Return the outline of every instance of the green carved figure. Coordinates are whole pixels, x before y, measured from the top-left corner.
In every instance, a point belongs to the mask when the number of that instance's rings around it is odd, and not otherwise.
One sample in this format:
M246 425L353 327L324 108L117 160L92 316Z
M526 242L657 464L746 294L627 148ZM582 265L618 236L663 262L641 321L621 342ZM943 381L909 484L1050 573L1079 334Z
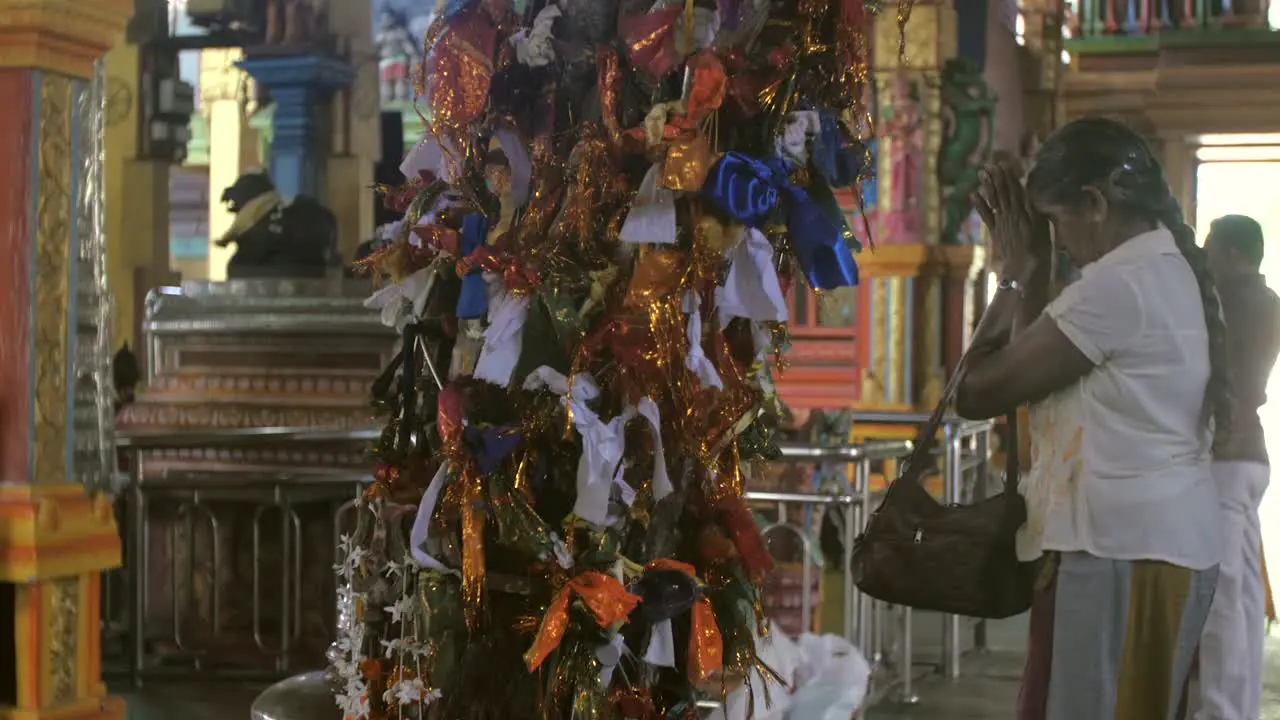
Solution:
M938 166L942 193L942 227L941 242L945 244L961 244L966 242L964 229L974 209L970 198L979 186L979 170L990 161L994 137L994 114L997 98L987 85L977 64L967 59L954 59L947 62L942 71L941 91L943 132Z

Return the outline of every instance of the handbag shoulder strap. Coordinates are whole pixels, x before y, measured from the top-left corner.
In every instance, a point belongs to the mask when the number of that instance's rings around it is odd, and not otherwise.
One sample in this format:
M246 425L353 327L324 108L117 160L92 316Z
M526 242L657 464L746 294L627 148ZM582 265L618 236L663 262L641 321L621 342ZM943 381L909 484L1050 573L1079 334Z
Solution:
M912 451L899 473L899 478L910 477L920 478L936 443L936 437L945 415L955 398L959 384L967 369L973 348L969 347L963 354L941 394L937 405L915 439ZM1016 409L1007 415L1011 450L1007 458L1004 484L1006 492L1016 492L1020 466L1017 448L1018 442L1018 430L1017 413ZM984 313L973 333L975 337L990 319L990 313Z
M1004 487L1006 493L1018 493L1018 481L1021 471L1020 419L1017 408L1006 416L1008 442L1006 452Z

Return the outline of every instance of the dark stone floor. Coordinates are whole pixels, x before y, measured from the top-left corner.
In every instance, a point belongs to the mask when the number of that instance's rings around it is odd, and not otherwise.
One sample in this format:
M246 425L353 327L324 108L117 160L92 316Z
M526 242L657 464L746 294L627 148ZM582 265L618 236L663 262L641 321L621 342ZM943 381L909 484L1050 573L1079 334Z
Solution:
M930 672L929 663L936 663L939 657L940 622L928 616L916 620L916 657L921 678L914 689L919 701L906 706L889 699L869 712L869 720L1006 720L1012 717L1021 669L1025 626L1020 619L993 624L989 629L988 651L979 653L967 652L962 661L962 677L957 680L946 680ZM138 690L119 690L129 706L129 720L248 720L250 703L262 687L246 684L201 682L195 683L157 683ZM1268 648L1264 709L1260 720L1280 720L1280 633L1270 637Z
M978 654L968 653L962 663L962 677L957 680L947 680L935 674L920 681L916 686L917 703L906 705L888 701L881 704L868 713L869 720L1006 720L1013 717L1024 653L1025 627L1020 619L991 625L989 636L989 651ZM1268 641L1265 667L1263 708L1260 720L1280 720L1280 631L1274 631ZM936 651L930 642L937 634L926 631L916 633L919 656L926 659ZM918 624L927 628L935 624L926 621Z

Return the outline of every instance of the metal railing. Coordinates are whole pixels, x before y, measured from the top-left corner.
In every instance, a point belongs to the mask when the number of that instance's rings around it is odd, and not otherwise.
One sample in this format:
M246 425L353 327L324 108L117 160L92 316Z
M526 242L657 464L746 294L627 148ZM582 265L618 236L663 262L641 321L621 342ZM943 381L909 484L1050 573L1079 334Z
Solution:
M943 419L940 440L933 453L939 456L942 479L942 499L945 504L970 504L984 499L989 495L991 478L990 463L992 451L991 433L995 426L995 420L972 421L955 416L948 416ZM943 655L940 669L947 678L958 678L961 671L961 616L943 615ZM853 413L854 424L897 424L918 426L928 421L929 415L921 413ZM975 650L986 650L986 625L984 620L973 620L973 642ZM915 702L914 698L907 696L904 701Z
M1223 30L1244 30L1260 37L1270 35L1266 14L1266 3L1212 2L1201 0L1079 0L1071 6L1066 19L1072 38L1066 42L1070 50L1087 50L1103 40L1110 49L1123 49L1127 46L1136 49L1149 48L1163 41L1183 45L1239 42L1243 36L1238 32L1223 34Z
M315 612L304 618L304 604L316 583L332 583L331 571L319 580L303 571L322 564L328 571L339 535L353 526L355 499L372 477L351 470L288 472L256 471L144 473L143 452L193 448L240 450L282 443L363 445L377 435L375 431L310 430L293 427L225 431L121 434L117 446L128 455L130 477L116 504L125 553L124 567L104 575L103 604L104 668L140 684L149 679L208 675L231 679L275 679L313 664L298 658L301 640L315 632ZM242 645L227 644L229 617L235 609L247 614L248 637ZM249 597L228 598L227 591L241 585L225 575L230 567L249 590ZM248 544L248 567L239 567L235 553L238 543ZM203 613L204 626L196 637L188 637L189 621ZM156 544L167 546L162 574L156 574ZM325 607L319 616L324 628L331 628L333 607ZM307 655L319 656L324 646L320 645Z
M202 674L230 678L276 677L299 669L291 656L302 633L302 553L315 551L301 538L300 506L321 504L331 512L333 541L350 520L357 494L370 477L349 472L319 473L176 473L144 478L141 457L144 451L196 447L239 448L281 443L365 443L378 437L377 429L338 431L285 428L260 429L191 433L135 433L120 436L118 446L130 456L131 480L118 509L126 551L126 567L108 574L104 582L104 649L123 645L122 669L138 684L149 678ZM912 638L912 611L871 600L855 590L849 559L877 498L869 483L876 463L901 457L911 449L910 442L894 441L835 447L782 445L782 463L815 465L824 472L847 467L847 487L835 492L747 492L752 507L772 517L763 529L766 538L791 535L801 547L802 626L811 629L815 611L810 585L822 568L814 559L814 540L828 516L839 530L842 599L840 634L865 653L873 668L871 701L915 702L916 660ZM222 621L218 537L222 530L218 501L252 505L251 651L264 666L232 666L183 634L182 618L190 609L180 602L197 583L208 587L214 626ZM170 551L169 590L173 621L169 629L148 625L153 588L149 509L157 502L171 502L189 535L198 523L215 539L207 544L212 560L207 577L200 577L194 556L186 558L185 571ZM992 422L969 422L947 418L938 449L944 503L965 502L985 497ZM960 672L959 618L944 618L944 652L940 662L928 666L954 678ZM268 532L279 534L278 576L269 584L261 546ZM923 415L867 413L855 415L855 423L920 424L927 418ZM268 633L263 616L269 602L277 604L276 632ZM195 556L194 542L187 549Z
M811 463L822 465L851 465L851 478L845 491L832 493L816 492L808 493L747 491L746 500L754 507L769 506L775 514L761 532L768 539L782 531L799 540L801 551L801 590L800 627L807 631L813 629L814 601L812 590L815 567L813 542L829 512L836 515L835 523L841 539L840 574L842 581L842 620L840 634L866 656L873 670L868 705L885 697L892 688L901 688L904 695L912 694L912 644L910 639L909 612L905 635L898 636L894 653L886 641L889 628L885 617L893 609L858 592L854 584L851 567L855 543L873 509L873 496L870 481L874 462L901 458L911 451L913 444L904 440L839 447L822 447L787 445L781 447L783 462L792 464ZM791 521L793 508L801 510L802 522ZM818 528L814 527L814 510L824 510L817 518Z

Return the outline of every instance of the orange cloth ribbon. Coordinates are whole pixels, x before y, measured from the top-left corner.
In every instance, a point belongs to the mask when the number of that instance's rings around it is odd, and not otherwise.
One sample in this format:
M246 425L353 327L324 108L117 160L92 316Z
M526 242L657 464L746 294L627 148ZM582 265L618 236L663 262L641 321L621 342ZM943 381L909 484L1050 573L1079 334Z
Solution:
M725 98L727 90L727 81L726 70L717 56L712 51L703 51L694 56L687 65L690 77L690 82L685 99L686 105L686 114L681 123L687 128L697 127L706 117L720 108Z
M623 136L620 126L618 110L621 87L621 76L620 59L616 51L606 46L599 46L596 51L598 81L603 127L615 153L621 149Z
M753 515L742 497L727 492L721 498L713 501L712 508L719 525L723 528L736 549L743 568L752 582L758 585L763 583L767 575L773 570L774 562Z
M663 138L669 142L659 181L660 188L690 192L700 190L714 158L713 149L699 128L705 119L720 108L724 100L727 82L724 67L714 53L706 51L697 54L688 62L689 82L683 102L684 114L671 117L663 131Z
M540 277L536 272L520 265L511 253L495 249L491 246L481 246L469 255L458 260L455 265L455 271L458 276L463 276L477 268L487 272L501 275L505 289L518 292L529 292L540 285Z
M446 20L435 43L427 49L423 63L426 98L432 122L441 127L453 130L462 128L482 115L488 102L488 94L494 70L494 57L498 44L498 31L488 16L480 12L466 11Z
M416 225L412 228L412 232L420 239L424 247L445 254L456 257L460 251L460 239L458 231L452 228L432 223Z
M462 582L464 614L468 628L474 628L478 625L479 609L483 599L485 569L484 546L485 507L482 478L462 443L463 422L466 400L462 387L452 382L439 393L437 412L437 430L442 442L445 455L460 474L458 481L461 487L459 510L461 518L462 552Z
M687 671L690 681L696 685L723 667L723 641L710 600L705 594L701 594L691 609L690 636L687 663ZM648 564L645 570L664 570L681 572L698 581L695 568L685 563L669 559L658 559Z
M572 598L575 594L590 611L601 628L606 628L625 620L642 599L628 591L622 583L614 577L597 571L586 571L573 578L559 591L548 608L534 643L525 655L525 663L530 672L534 672L561 643L569 622L569 609Z

